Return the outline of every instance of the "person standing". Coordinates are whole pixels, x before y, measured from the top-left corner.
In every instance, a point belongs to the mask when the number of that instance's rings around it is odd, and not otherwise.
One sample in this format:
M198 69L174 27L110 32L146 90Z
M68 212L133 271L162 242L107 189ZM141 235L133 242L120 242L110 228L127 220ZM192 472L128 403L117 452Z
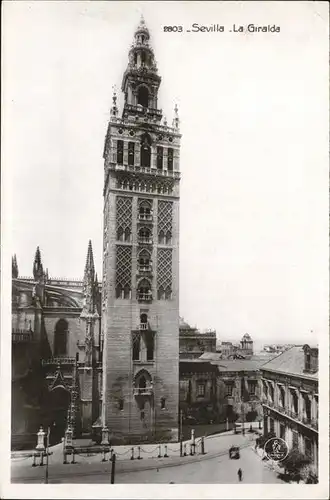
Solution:
M239 468L237 474L238 474L238 478L241 483L242 480L242 472L241 468Z

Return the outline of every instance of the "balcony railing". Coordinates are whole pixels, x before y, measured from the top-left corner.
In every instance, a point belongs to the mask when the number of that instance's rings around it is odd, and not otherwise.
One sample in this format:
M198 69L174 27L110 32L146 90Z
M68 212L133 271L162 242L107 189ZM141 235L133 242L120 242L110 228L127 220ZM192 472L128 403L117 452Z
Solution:
M148 237L138 237L138 243L141 244L148 244L152 245L153 241L152 242L152 238Z
M136 105L125 104L125 111L127 111L133 113L144 114L146 113L150 115L156 115L160 117L162 116L162 110L154 108L149 108L143 107L140 105L134 106Z
M140 274L148 274L152 272L152 267L150 266L138 266L137 272Z
M264 398L263 400L263 404L274 409L276 411L291 418L292 419L305 425L316 430L318 430L318 420L316 419L311 419L310 417L302 416L297 412L293 410L273 403L269 401Z
M22 343L31 342L33 339L33 332L30 330L22 330L16 329L18 330L12 330L12 342L15 343Z
M47 360L42 360L42 365L74 365L76 360L76 358L74 357L54 357Z
M180 177L180 172L176 171L166 170L162 170L154 168L148 167L138 166L124 165L116 164L115 166L110 168L114 168L114 170L130 172L138 173L142 173L149 174L155 176L169 177L177 179L181 178Z
M151 386L143 388L134 388L133 391L134 396L151 396L153 393L153 387Z
M139 301L148 302L150 302L152 300L152 296L151 292L149 293L138 293L137 297Z
M138 215L138 219L141 221L151 221L153 220L153 216L154 215L150 214L139 213Z
M141 323L139 326L139 330L147 330L148 328L148 324L146 323Z

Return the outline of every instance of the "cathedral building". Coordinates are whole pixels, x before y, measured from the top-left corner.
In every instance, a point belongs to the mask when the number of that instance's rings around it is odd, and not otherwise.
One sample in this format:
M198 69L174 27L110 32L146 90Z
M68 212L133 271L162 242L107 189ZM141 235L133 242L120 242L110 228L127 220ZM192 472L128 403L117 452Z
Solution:
M104 248L102 293L104 349L103 362L103 400L102 423L108 427L113 441L126 439L151 440L158 438L176 439L178 432L179 354L179 153L180 145L179 120L176 107L172 128L162 118L162 111L158 105L158 93L161 81L158 71L148 29L142 19L134 35L134 42L128 54L128 66L123 76L121 89L124 94L124 106L120 115L117 105L117 97L114 93L104 152Z
M74 436L91 435L93 430L108 427L112 443L178 439L179 375L179 161L180 139L178 111L176 106L172 126L168 126L158 105L158 91L161 83L147 27L142 19L134 35L134 42L129 52L129 62L122 81L124 104L121 115L117 106L117 97L114 93L104 150L104 228L103 283L99 285L95 271L91 241L88 248L83 281L49 278L48 270L44 270L39 247L36 252L32 277L19 277L17 258L13 257L12 328L12 447L21 447L35 442L35 434L41 425L51 428L51 442L58 442L69 424L74 429Z

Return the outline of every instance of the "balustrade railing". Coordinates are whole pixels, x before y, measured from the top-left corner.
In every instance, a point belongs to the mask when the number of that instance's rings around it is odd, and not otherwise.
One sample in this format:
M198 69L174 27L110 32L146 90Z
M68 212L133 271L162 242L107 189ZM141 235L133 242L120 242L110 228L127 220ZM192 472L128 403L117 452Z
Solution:
M180 178L180 172L171 170L166 170L153 168L149 167L139 166L125 165L115 164L114 168L115 170L131 172L138 173L144 173L149 174L166 177L176 178Z
M147 386L149 387L141 388L133 388L133 392L134 396L145 395L152 395L153 393L153 387L151 386Z
M141 244L151 244L153 243L152 238L144 237L138 237L138 243Z
M139 301L143 301L148 302L152 300L152 294L150 293L138 293L138 297L137 295Z
M152 271L152 267L150 266L138 266L138 273L144 274L145 273L151 273Z
M46 360L42 360L42 365L74 365L75 363L75 358L73 357L53 357L51 358Z
M33 332L30 330L26 330L14 329L16 330L12 330L12 342L16 343L27 342L31 342L33 339Z
M139 213L138 215L138 219L141 221L152 221L153 219L153 215L151 214L147 214Z

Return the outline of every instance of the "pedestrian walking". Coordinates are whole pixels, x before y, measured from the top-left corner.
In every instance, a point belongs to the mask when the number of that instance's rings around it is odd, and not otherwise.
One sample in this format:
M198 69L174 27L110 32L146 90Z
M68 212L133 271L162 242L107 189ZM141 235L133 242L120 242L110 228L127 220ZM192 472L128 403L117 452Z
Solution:
M238 475L239 481L242 481L242 472L241 468L239 468L237 473Z

